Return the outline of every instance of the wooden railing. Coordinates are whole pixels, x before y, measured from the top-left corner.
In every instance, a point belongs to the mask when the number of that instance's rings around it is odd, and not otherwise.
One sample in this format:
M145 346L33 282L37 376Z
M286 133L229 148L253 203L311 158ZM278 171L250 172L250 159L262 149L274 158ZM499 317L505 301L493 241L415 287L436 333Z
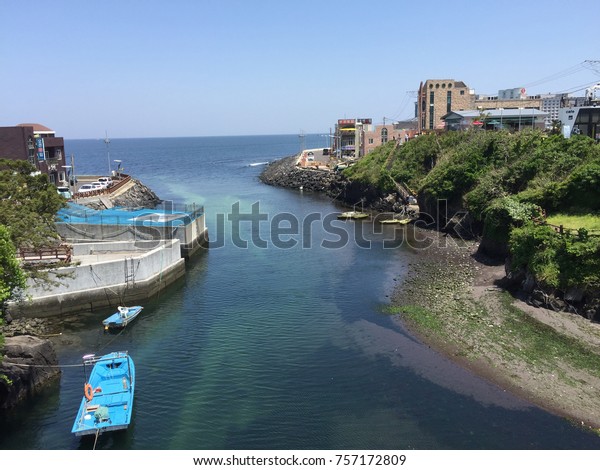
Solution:
M70 263L72 258L72 247L67 245L59 245L59 246L52 248L33 249L23 248L19 249L17 254L19 258L26 262L36 262L40 261L49 262L61 262Z
M131 180L131 176L123 174L117 182L113 183L113 185L107 188L85 192L86 193L76 193L72 195L72 198L75 199L91 197L99 196L107 194L111 194Z
M542 223L552 228L556 233L563 235L565 234L576 235L578 234L578 229L565 228L563 225L555 225L545 222ZM600 230L586 230L587 235L596 237L600 236Z

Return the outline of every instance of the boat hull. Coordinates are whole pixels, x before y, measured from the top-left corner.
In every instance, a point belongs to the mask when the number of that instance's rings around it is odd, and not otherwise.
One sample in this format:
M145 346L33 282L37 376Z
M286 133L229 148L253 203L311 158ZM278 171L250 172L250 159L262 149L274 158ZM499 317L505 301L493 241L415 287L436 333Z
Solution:
M135 306L133 307L119 307L119 309L123 308L127 310L125 312L123 315L120 310L108 317L102 322L105 328L123 328L133 321L141 312L144 308L140 306Z
M350 212L345 212L338 215L338 219L364 219L369 217L369 214L361 212L352 211Z
M133 360L126 352L114 352L101 357L88 359L84 364L95 364L84 389L84 394L76 417L71 432L77 436L96 435L105 432L127 429L131 421L135 387L135 368Z
M380 221L381 224L396 224L405 225L411 222L411 219L405 218L407 219L389 219Z

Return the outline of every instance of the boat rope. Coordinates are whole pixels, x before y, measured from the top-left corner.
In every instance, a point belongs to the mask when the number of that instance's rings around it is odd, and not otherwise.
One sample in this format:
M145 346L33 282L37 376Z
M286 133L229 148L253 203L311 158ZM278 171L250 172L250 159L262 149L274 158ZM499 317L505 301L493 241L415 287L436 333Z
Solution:
M106 342L103 346L99 346L100 351L101 350L107 348L125 331L125 328L122 328L110 341Z
M5 365L25 367L34 368L60 368L79 367L83 367L83 364L66 364L52 365L30 364L17 363L4 360L5 361L0 360L0 365ZM99 340L97 346L98 350L107 349L125 330L124 328L116 334L108 341L102 345L101 345ZM105 336L105 335L99 332L99 337L101 338Z
M83 364L77 364L55 365L51 365L29 364L15 363L13 362L4 361L0 362L1 365L8 365L25 367L36 368L56 368L77 367L83 367Z
M92 450L95 450L99 434L100 430L98 429L97 428L94 444Z
M90 272L92 279L96 285L98 287L102 287L104 290L107 301L111 306L110 298L109 295L107 291L109 291L120 298L122 304L122 299L121 294L120 294L109 287L105 286L100 286L97 281L102 281L102 279L94 270L93 266L91 264L90 267Z

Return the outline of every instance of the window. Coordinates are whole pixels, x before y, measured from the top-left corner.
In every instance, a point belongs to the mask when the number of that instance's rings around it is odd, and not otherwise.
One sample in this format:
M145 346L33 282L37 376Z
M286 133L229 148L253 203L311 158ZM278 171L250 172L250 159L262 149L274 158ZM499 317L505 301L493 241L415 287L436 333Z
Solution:
M430 105L429 124L429 129L434 129L434 108L433 104Z
M369 138L368 141L369 144L373 144L374 143L374 139L373 138Z
M448 113L451 112L452 104L452 93L449 89L447 92L447 103L446 110Z
M464 90L460 90L460 95L464 95Z
M434 103L434 93L432 90L430 93L430 105Z
M382 128L381 133L381 143L383 144L387 143L388 139L388 132L387 128Z

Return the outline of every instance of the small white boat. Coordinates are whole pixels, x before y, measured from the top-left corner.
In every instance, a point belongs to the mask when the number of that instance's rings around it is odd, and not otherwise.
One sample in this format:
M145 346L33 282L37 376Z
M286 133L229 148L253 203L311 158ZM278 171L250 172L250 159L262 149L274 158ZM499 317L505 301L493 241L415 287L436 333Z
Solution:
M344 212L338 215L338 219L361 219L368 218L369 214L363 212L355 211L350 211L348 212Z
M398 224L405 225L409 223L413 219L407 218L403 218L401 219L397 218L393 218L391 219L381 220L380 223L383 224Z
M114 313L103 321L103 324L106 330L113 328L123 328L136 318L141 312L143 308L142 306L137 306L129 307L119 306L118 311Z

